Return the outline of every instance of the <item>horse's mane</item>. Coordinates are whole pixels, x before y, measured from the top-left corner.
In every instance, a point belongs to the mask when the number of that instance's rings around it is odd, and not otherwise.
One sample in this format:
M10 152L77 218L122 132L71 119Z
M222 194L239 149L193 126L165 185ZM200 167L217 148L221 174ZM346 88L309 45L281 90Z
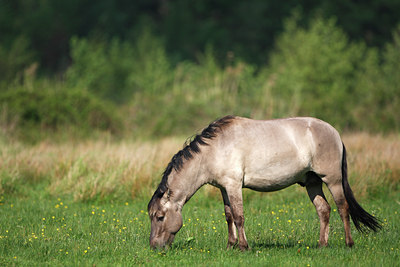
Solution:
M200 145L208 145L207 139L213 139L220 132L222 128L234 120L235 116L228 115L213 122L200 133L189 139L184 143L183 149L174 155L163 173L162 179L158 187L149 203L148 209L149 208L154 199L162 197L164 193L168 190L168 177L173 170L179 172L183 166L184 160L189 160L196 154L200 152Z

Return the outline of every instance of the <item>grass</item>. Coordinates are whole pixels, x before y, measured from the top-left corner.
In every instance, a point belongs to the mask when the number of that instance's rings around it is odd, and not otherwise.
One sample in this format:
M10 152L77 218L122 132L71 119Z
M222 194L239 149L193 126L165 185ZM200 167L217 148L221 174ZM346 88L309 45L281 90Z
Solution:
M245 192L245 210L247 235L252 251L242 253L238 250L226 250L227 232L221 199L206 197L207 193L203 192L193 198L183 209L184 226L178 234L172 248L164 251L151 251L148 246L149 220L146 211L147 199L140 199L124 202L77 202L69 199L38 197L34 194L25 198L1 198L0 253L0 264L4 266L14 265L27 265L31 266L44 265L169 265L240 265L245 264L291 266L346 266L350 265L395 266L400 259L400 247L398 242L400 230L400 207L396 201L375 199L361 202L366 209L383 220L384 227L382 231L376 234L361 235L353 230L353 235L356 245L351 250L345 246L343 228L336 209L332 206L330 246L323 249L317 248L319 223L314 209L302 187L293 187L283 191L267 194Z
M164 251L151 251L148 242L150 224L146 210L148 201L161 177L161 173L171 157L182 145L184 138L170 138L157 141L126 141L122 142L94 140L58 144L46 141L33 145L1 142L0 161L0 265L101 265L234 265L251 264L255 265L304 266L365 266L394 266L400 261L400 205L399 201L400 145L399 135L375 136L361 133L344 135L344 139L349 155L350 182L361 205L369 212L382 219L383 230L375 234L363 235L352 229L355 247L350 249L345 246L343 227L332 199L327 197L332 207L329 247L322 249L316 248L319 234L319 222L314 208L308 198L304 188L296 185L284 190L272 193L259 193L244 189L246 232L252 251L226 250L227 232L220 193L211 186L203 187L185 206L183 212L184 226L178 234L171 248Z

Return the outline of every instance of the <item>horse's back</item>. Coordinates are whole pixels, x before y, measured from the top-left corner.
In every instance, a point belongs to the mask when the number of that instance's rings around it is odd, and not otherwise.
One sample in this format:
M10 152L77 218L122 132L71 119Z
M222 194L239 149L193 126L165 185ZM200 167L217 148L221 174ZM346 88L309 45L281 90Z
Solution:
M326 122L316 118L308 117L296 117L283 119L265 120L256 120L240 117L236 117L231 126L227 128L223 138L228 142L232 141L237 145L243 144L252 148L252 145L263 144L271 147L278 146L282 147L284 144L289 143L300 148L305 149L305 148L312 149L310 146L316 146L324 144L341 147L340 137L336 129ZM237 140L239 138L242 140Z
M217 176L235 176L243 178L243 186L261 191L269 191L278 190L297 182L303 182L303 177L306 172L312 170L314 166L313 158L323 156L322 150L328 150L328 154L337 153L338 145L340 138L336 130L327 123L317 119L308 117L268 120L258 120L236 117L229 127L225 128L221 136L216 140L214 154L211 158L213 167L218 171Z

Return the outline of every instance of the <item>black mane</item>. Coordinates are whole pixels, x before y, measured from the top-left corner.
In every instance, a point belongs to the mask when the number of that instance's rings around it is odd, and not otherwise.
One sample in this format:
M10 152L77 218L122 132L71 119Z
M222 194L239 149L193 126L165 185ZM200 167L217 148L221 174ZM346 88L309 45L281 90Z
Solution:
M182 168L184 161L193 158L193 154L196 154L200 152L200 145L208 145L206 140L214 138L222 128L224 126L228 124L235 119L235 116L226 116L213 122L200 133L189 139L185 143L183 149L174 155L163 173L162 179L158 187L149 203L148 209L149 208L154 199L162 197L164 193L168 190L168 177L173 170L178 171Z

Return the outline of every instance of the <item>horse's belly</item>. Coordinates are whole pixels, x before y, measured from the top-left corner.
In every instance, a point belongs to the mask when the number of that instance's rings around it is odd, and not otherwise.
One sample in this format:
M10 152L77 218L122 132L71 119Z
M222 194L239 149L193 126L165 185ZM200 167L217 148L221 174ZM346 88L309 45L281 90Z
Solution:
M271 168L267 168L246 172L244 178L243 183L243 187L265 192L279 190L287 187L293 184L300 182L304 182L304 174L308 171L307 167L302 167L298 166L296 167L290 166L286 166L282 168L277 168L273 167Z
M278 180L274 179L256 178L252 177L254 178L248 178L243 187L245 188L249 188L254 190L264 192L268 192L280 190L285 188L295 183L298 183L297 179L293 179L293 177Z

